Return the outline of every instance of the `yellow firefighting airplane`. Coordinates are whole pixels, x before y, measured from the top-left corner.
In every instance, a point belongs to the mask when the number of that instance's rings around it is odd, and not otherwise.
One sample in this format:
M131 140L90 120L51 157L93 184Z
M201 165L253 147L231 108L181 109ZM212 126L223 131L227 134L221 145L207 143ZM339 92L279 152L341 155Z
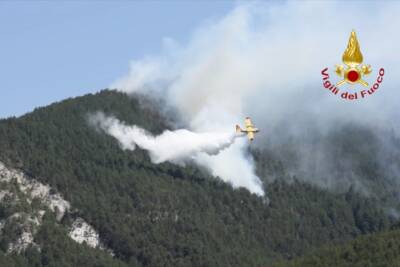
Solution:
M242 128L238 125L236 125L236 132L239 133L246 133L249 140L252 141L253 141L254 137L255 137L255 133L259 132L259 129L255 128L250 118L251 117L246 117L245 122L245 129L240 129Z

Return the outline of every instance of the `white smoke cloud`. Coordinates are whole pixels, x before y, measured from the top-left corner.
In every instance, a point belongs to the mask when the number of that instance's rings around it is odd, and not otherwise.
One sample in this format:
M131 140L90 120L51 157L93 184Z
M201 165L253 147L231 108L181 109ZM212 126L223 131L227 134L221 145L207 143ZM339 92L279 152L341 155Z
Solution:
M123 149L135 150L136 146L148 151L154 163L161 163L167 161L175 163L183 163L189 159L193 159L201 153L205 153L209 155L214 155L233 144L237 136L233 131L229 132L210 132L196 133L183 129L173 131L167 130L160 135L154 136L143 129L135 125L129 126L121 122L114 117L98 112L98 113L90 115L89 120L92 124L99 127L110 135L116 138L120 143Z
M232 177L225 167L223 167L226 161L242 161L243 159L235 157L232 158L232 153L223 152L235 142L236 138L244 136L236 134L234 131L222 132L207 132L197 133L182 129L171 131L167 130L158 136L154 136L136 125L128 126L112 116L107 116L101 112L96 113L89 115L89 120L90 124L101 129L118 140L123 149L131 150L135 150L136 146L148 151L152 162L157 164L168 161L177 164L182 164L192 160L203 166L209 168L213 175L219 176L227 182L231 183L233 187L245 187L259 195L264 195L259 178L253 175L250 180L247 171L253 167L237 162L235 169L236 175ZM235 149L240 150L244 149L244 142L239 142ZM236 153L241 153L241 151L236 151ZM221 157L217 157L220 153Z
M306 136L316 132L324 133L344 122L356 122L381 127L397 127L399 94L396 77L400 77L398 45L400 39L397 34L400 23L400 4L396 2L346 2L344 9L343 2L325 2L319 1L297 3L293 1L284 3L262 3L239 5L223 18L207 22L196 30L187 44L170 41L162 54L133 62L129 74L115 82L111 87L130 93L142 93L163 98L169 106L177 110L185 126L194 131L230 131L235 124L242 121L245 116L250 116L261 131L254 145L266 144L270 146L286 142L292 136ZM357 101L342 100L322 87L321 69L330 67L332 82L339 80L333 74L333 66L340 63L351 29L356 30L364 57L364 63L371 64L373 72L367 80L372 83L380 67L385 67L386 73L380 89L373 96ZM204 155L197 158L197 162L208 167L211 173L238 186L243 186L254 192L260 192L259 180L255 174L253 160L246 152L247 142L236 142L216 156ZM313 152L307 147L305 154ZM322 159L319 169L324 169Z

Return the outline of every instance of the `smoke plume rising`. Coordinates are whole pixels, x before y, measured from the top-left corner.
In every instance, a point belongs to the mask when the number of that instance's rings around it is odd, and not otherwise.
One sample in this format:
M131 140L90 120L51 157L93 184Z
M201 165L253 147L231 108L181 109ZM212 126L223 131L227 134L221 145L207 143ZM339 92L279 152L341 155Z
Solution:
M337 183L336 176L332 176L333 171L338 171L337 175L363 187L368 187L357 177L352 156L345 161L340 155L331 154L337 147L320 144L332 140L332 133L350 125L360 125L377 135L392 129L398 133L399 98L398 83L396 77L400 76L399 62L397 26L400 22L400 4L396 2L348 2L344 10L342 2L317 2L255 3L247 5L240 4L224 17L206 22L195 30L188 43L180 44L168 36L163 53L132 62L130 72L110 86L128 93L139 93L164 100L169 106L178 112L180 123L192 131L229 132L236 123L242 122L245 116L250 116L261 131L252 145L266 148L285 159L288 168L307 181L321 186L330 187ZM367 78L370 83L375 79L379 68L384 67L386 72L382 86L374 95L357 101L343 100L322 87L321 70L329 66L332 82L339 81L333 71L334 65L342 63L341 58L352 29L356 29L365 63L372 65L373 73ZM248 143L241 139L217 155L212 156L205 154L196 158L197 163L208 167L211 173L237 186L243 186L254 192L262 192L252 158L247 152ZM393 147L388 140L379 136L380 144L389 149ZM292 162L283 149L295 151L296 156ZM399 177L398 167L391 165L392 175Z

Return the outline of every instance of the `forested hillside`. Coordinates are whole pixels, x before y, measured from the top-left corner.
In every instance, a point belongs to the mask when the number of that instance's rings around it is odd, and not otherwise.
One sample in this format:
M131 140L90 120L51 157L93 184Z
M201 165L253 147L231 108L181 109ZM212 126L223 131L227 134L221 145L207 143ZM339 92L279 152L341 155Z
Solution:
M102 111L130 124L136 124L154 133L173 127L151 105L141 106L137 98L113 91L105 90L100 93L66 100L34 111L22 117L0 120L0 161L11 167L20 169L41 182L49 185L62 195L76 210L74 214L67 214L60 224L51 218L46 219L35 239L42 247L40 252L32 248L20 254L6 254L6 250L1 245L0 258L3 262L15 262L15 266L72 266L78 262L83 266L187 266L268 266L278 259L291 259L319 246L329 244L341 244L360 235L389 229L392 221L375 200L361 195L352 189L337 193L315 187L291 177L291 184L279 179L264 185L268 199L258 197L243 189L235 189L194 166L181 167L168 163L155 165L151 163L147 154L139 149L132 152L122 150L115 139L89 126L86 116L91 112ZM80 216L96 228L103 243L115 253L114 258L95 249L82 250L82 245L69 243L62 225L68 222L70 216ZM260 150L256 156L264 182L269 180L265 175L288 176L280 159ZM4 228L0 238L6 236Z
M393 230L381 233L373 234L359 237L345 245L327 246L311 251L305 256L288 262L284 262L274 265L274 267L313 267L332 266L355 267L364 267L369 266L374 267L378 266L383 267L393 267L400 266L400 230Z

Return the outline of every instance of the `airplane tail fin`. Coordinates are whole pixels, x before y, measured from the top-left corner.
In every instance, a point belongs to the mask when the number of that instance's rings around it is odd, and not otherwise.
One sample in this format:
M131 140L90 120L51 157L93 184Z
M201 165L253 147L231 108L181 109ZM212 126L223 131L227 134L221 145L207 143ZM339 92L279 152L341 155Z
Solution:
M236 133L241 133L242 131L241 127L238 125L236 125Z

